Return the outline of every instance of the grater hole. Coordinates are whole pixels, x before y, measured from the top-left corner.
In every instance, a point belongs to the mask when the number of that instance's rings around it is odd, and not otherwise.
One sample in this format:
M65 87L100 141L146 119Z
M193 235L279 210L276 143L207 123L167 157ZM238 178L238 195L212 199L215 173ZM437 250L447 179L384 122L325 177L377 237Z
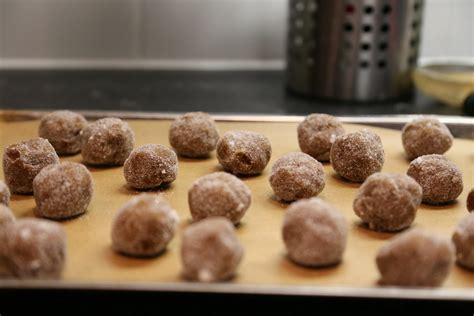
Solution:
M364 43L361 45L361 49L365 51L366 51L370 50L371 46L369 43Z
M416 2L413 7L414 10L417 11L420 9L421 5L419 2Z
M391 6L389 4L385 4L382 9L382 13L386 15L388 15L392 10Z
M295 6L295 9L300 12L303 12L305 10L305 6L303 2L297 2Z
M308 10L313 13L316 12L318 7L317 8L317 3L315 2L310 2L308 5Z
M353 25L350 23L345 23L344 26L344 30L347 32L351 32L353 29Z
M388 32L390 28L389 24L383 24L380 29L383 33L387 33Z
M379 45L379 50L384 51L388 48L388 43L386 42L381 42Z
M364 12L367 14L369 14L373 13L374 9L372 6L367 6L364 8Z
M378 68L385 68L386 66L386 62L385 60L382 60L378 61L378 65L377 63Z
M416 47L417 41L417 39L416 38L412 38L410 41L410 45L412 48Z
M408 64L412 66L416 64L417 59L416 56L410 56L408 60Z
M347 4L345 8L346 13L351 14L355 12L355 8L353 4Z
M351 50L352 48L352 43L348 41L344 42L344 48L347 50Z
M419 25L418 22L419 21L413 21L412 23L412 27L413 29L417 29Z
M359 65L361 69L362 68L368 68L370 65L368 61L364 60L362 61L361 61Z
M294 45L298 47L302 46L303 42L303 37L299 36L296 36L294 39Z
M372 26L370 25L364 25L362 29L363 31L367 33L372 31Z
M301 29L304 27L304 23L303 19L296 19L294 23L296 28Z

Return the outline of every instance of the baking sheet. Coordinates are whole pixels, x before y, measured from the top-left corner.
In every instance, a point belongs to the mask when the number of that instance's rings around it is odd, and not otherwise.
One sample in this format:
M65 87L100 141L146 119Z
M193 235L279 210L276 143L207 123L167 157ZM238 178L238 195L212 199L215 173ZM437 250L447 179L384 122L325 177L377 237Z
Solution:
M257 285L269 288L274 287L294 289L294 285L315 286L321 288L333 288L338 290L376 287L378 275L374 260L377 250L395 234L372 232L361 226L359 220L352 211L352 201L359 185L345 182L337 177L329 164L325 164L326 186L320 197L336 205L344 214L349 224L350 232L343 262L338 266L321 269L310 269L297 266L286 258L284 246L281 239L280 228L287 204L277 202L274 198L268 180L271 164L279 157L289 152L299 150L296 134L296 123L276 122L217 122L221 133L231 129L246 129L261 132L270 139L273 149L272 160L260 176L242 178L252 191L252 205L236 231L245 248L245 255L237 274L230 284L222 285L226 288ZM167 198L181 216L179 231L164 254L153 259L140 259L121 256L111 250L110 233L111 219L119 207L134 195L141 192L127 188L121 167L107 168L90 168L95 182L95 194L86 214L78 218L61 222L67 232L69 252L62 282L87 282L90 286L116 283L133 287L142 284L178 284L182 287L187 285L180 278L180 263L179 252L182 229L189 224L190 217L187 201L187 191L193 181L201 176L221 169L214 154L207 160L197 160L180 158L178 178L171 186L158 192ZM420 207L414 225L426 228L433 232L450 237L457 222L467 214L465 203L467 192L474 184L474 141L457 139L446 155L460 167L464 176L464 191L454 204L436 207L424 205ZM381 136L387 157L383 171L405 173L409 163L404 157L399 132L380 128L367 127ZM148 143L158 143L168 145L168 130L171 120L130 120L130 124L136 134L136 146ZM0 121L0 144L2 148L9 144L37 136L38 121L12 122ZM443 288L453 289L473 298L474 274L455 265ZM11 206L18 217L33 216L34 200L32 196L13 195ZM347 133L363 128L357 125L345 125ZM81 162L81 155L62 158L62 160ZM3 169L0 174L3 179Z

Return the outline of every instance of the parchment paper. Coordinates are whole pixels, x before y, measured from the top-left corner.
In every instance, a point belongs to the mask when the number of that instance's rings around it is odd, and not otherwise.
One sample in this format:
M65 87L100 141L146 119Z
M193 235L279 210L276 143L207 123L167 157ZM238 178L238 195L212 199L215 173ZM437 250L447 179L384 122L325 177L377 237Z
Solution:
M360 287L376 286L378 275L374 260L377 250L395 234L378 233L365 229L352 211L352 201L359 185L346 182L337 177L329 164L325 164L326 185L320 197L338 207L346 217L350 230L347 247L342 264L322 269L311 269L300 267L289 261L286 257L280 229L287 204L278 203L274 198L268 180L272 163L279 157L286 153L299 150L296 133L296 123L218 122L220 133L232 129L245 129L261 132L269 138L273 146L272 160L260 176L242 178L252 191L252 204L237 230L238 236L245 248L245 255L237 274L232 282L243 284L259 284L272 285L299 284L325 286ZM167 189L155 191L164 195L178 212L181 218L179 230L165 253L153 259L141 259L125 257L112 251L110 238L111 220L118 208L139 191L127 188L121 167L107 168L90 168L95 182L95 194L86 214L77 218L61 222L67 233L68 243L67 265L63 275L63 280L97 282L105 281L120 282L180 282L180 249L182 229L189 224L190 216L187 201L187 191L193 181L202 175L221 170L214 153L208 160L179 159L179 177ZM456 139L453 146L445 155L460 167L464 176L464 190L456 203L438 207L423 205L419 208L414 226L426 228L435 233L449 237L458 221L468 214L465 204L467 193L473 186L474 141ZM405 159L401 142L400 132L380 128L366 127L381 136L385 150L386 160L383 172L405 173L409 162ZM168 133L170 121L162 120L128 121L136 134L136 146L151 143L157 143L169 146ZM14 122L0 122L0 143L2 149L10 143L37 137L38 121ZM461 288L474 287L474 274L455 265L444 287ZM11 206L17 217L33 216L34 200L32 196L13 195ZM81 155L60 158L63 160L81 162ZM358 130L363 126L345 125L347 133Z

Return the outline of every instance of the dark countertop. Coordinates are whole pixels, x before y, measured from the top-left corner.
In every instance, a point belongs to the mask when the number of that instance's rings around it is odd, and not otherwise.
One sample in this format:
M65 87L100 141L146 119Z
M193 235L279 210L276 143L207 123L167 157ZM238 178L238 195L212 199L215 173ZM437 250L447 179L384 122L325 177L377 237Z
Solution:
M134 111L179 112L200 110L216 113L303 115L314 112L321 112L337 115L352 116L365 115L420 114L463 115L462 109L446 106L417 92L412 100L382 103L358 104L351 102L334 102L304 98L290 93L284 89L284 72L280 71L132 71L126 70L120 71L76 70L46 71L42 70L12 71L0 71L0 109L28 110L51 109Z

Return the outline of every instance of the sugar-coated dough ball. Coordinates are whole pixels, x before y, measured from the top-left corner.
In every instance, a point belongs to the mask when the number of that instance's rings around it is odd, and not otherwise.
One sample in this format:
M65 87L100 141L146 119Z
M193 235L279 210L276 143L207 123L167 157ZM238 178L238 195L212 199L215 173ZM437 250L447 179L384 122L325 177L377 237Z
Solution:
M457 226L452 237L452 240L455 246L456 250L456 261L459 265L469 269L474 270L474 213L470 213L470 214L461 220Z
M178 160L175 152L165 146L157 144L148 144L139 147L133 150L125 162L123 172L128 185L133 188L140 189L149 189L158 187L162 185L171 183L176 179L178 171Z
M329 161L330 157L330 149L337 136L343 135L345 131L340 121L336 117L325 114L310 114L299 124L297 129L299 145L302 151L307 154L320 161Z
M376 263L381 276L380 281L382 285L433 287L440 286L448 276L454 256L454 248L451 242L446 238L431 234L421 229L412 229L393 238L383 246L379 250L376 257Z
M35 212L37 216L53 219L63 219L73 217L85 213L93 195L93 180L91 175L87 168L81 164L73 162L63 162L60 164L50 165L42 169L33 181L34 195L37 206Z
M202 112L190 112L176 118L174 122L171 124L169 132L169 140L170 144L176 151L180 155L193 158L196 157L205 157L216 148L219 137L215 122L208 113Z
M353 203L353 208L357 216L361 218L364 223L368 224L370 229L381 231L397 231L409 227L415 219L417 209L421 202L422 194L422 190L419 184L412 178L406 175L387 173L375 173L368 177L359 189Z
M88 124L85 118L80 114L70 111L55 111L45 115L41 119L39 127L39 136L42 138L48 139L58 154L74 154L81 151L81 132Z
M405 125L402 131L402 141L407 157L411 160L423 155L434 154L443 154L453 145L453 137L446 125L442 123L435 117L423 117L414 120Z
M134 132L125 121L118 118L102 118L88 125L82 132L82 156L85 162L92 165L122 165L130 154L133 148L135 140Z
M330 151L330 158L333 169L342 177L353 182L363 182L369 176L374 173L381 171L384 163L384 151L380 137L376 134L366 129L360 131L343 135L337 137Z
M211 217L195 223L185 229L183 236L181 251L181 257L183 269L182 274L185 279L194 281L207 282L223 281L228 280L234 276L237 268L243 256L244 250L236 236L234 227L228 219L221 217Z
M270 179L270 183L276 197L284 201L292 201L304 198L309 198L318 195L323 189L325 185L324 170L322 164L307 154L300 152L293 152L282 157L277 160L272 167Z
M290 259L296 263L306 266L318 267L332 265L338 263L342 260L342 256L346 247L348 230L345 219L341 213L332 205L318 198L312 198L310 199L305 199L292 203L288 209L284 219L282 230L283 239Z
M245 214L251 203L251 192L247 185L240 179L226 172L215 172L201 177L194 182L188 192L188 201L192 217L194 221L198 221L208 217L220 216L228 218L232 223L237 224Z
M418 182L422 188L422 198L423 202L431 204L438 204L450 202L456 199L461 193L463 189L463 183L462 174L460 170L457 166L442 155L435 154L418 157L410 163L407 174Z
M8 228L15 223L15 217L12 211L4 204L0 204L0 278L4 277L8 277L10 274L6 266L6 261L5 257L9 254L4 253L5 251L3 245L5 244L8 232Z
M472 212L474 211L474 188L472 188L468 194L466 202L467 211Z
M33 180L38 173L46 166L59 163L59 158L53 147L47 139L40 138L23 141L6 147L3 157L3 165L5 181L12 193L27 194L33 192Z
M31 218L17 220L15 224L8 226L7 233L4 244L0 245L0 253L4 253L4 259L5 269L10 277L25 279L56 279L60 277L64 267L66 258L66 235L60 224L47 220Z
M4 204L4 205L8 206L10 202L10 198L11 196L10 191L8 187L4 181L0 180L0 204Z
M260 174L269 162L271 155L271 144L267 137L259 133L250 131L235 130L226 132L218 142L217 147L217 157L219 162L223 167L226 170L235 174L248 175Z
M174 236L179 218L177 213L169 204L166 200L155 194L143 193L133 198L129 201L118 211L113 220L111 236L112 238L112 246L114 250L125 255L143 257L155 256L163 252Z

